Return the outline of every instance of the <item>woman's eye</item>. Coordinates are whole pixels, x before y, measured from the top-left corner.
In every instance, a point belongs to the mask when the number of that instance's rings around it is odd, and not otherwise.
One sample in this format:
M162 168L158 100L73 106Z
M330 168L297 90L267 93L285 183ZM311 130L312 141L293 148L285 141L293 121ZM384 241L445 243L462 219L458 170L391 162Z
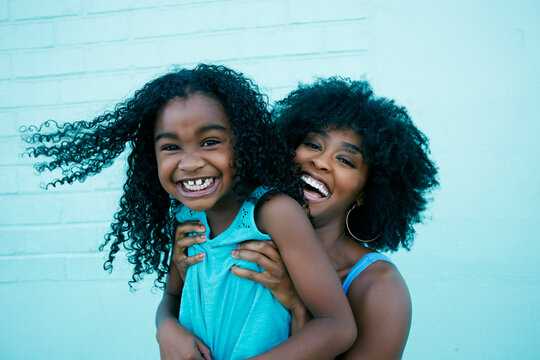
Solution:
M201 145L203 147L209 147L217 145L221 142L220 141L216 139L206 139L208 140L204 140Z
M347 159L342 157L338 157L337 159L342 163L350 167L355 168L355 166L352 162Z
M313 142L306 141L305 143L304 141L304 145L310 148L315 150L319 150L320 148L321 147L317 144Z

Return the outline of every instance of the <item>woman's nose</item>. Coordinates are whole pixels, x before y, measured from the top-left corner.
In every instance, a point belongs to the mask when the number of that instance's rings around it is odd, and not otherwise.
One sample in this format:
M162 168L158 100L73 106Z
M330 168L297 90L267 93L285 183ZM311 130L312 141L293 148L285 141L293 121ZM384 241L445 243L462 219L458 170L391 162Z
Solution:
M329 160L327 155L323 153L319 153L318 155L313 157L311 161L314 167L319 170L324 171L328 171L329 169Z

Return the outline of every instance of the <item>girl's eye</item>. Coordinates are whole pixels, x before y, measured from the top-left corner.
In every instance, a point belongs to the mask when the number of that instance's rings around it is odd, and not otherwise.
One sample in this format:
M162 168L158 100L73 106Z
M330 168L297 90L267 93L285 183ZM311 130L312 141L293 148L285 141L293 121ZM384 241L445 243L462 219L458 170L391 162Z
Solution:
M180 147L176 146L178 145L170 144L166 144L161 147L161 150L166 151L175 151L180 150Z
M201 145L203 147L209 147L214 146L220 144L220 141L216 139L207 139L203 141Z

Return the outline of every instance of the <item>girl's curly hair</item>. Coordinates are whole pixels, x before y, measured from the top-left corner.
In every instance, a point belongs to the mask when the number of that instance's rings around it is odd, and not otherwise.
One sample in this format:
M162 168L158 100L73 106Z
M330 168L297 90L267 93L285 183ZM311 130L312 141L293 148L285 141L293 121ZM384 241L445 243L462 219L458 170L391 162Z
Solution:
M179 69L147 83L129 99L118 104L113 111L107 112L91 121L78 121L61 125L49 120L38 127L33 126L23 129L23 140L33 145L26 150L26 154L32 157L47 156L50 160L34 165L38 173L59 168L64 176L49 183L45 187L81 182L111 165L129 144L127 178L111 228L99 250L103 250L110 242L110 251L104 266L105 270L112 271L113 261L121 246L126 250L128 261L135 266L130 286L147 274L157 273L156 285L163 285L163 279L168 270L168 260L172 245L172 235L174 223L171 207L178 205L177 200L171 201L159 182L154 147L154 124L161 109L173 98L186 98L194 94L202 94L220 102L229 120L233 132L234 146L233 162L236 168L234 190L240 200L245 200L256 186L263 185L287 193L301 202L302 197L299 182L293 175L293 152L274 139L271 133L271 121L266 99L250 79L224 66L200 64L193 69ZM281 164L280 171L276 170L276 164Z
M313 85L302 85L276 104L274 111L280 133L290 149L296 149L308 133L316 131L349 128L360 134L362 139L361 148L364 159L370 166L367 180L364 190L363 204L351 214L349 223L355 234L361 234L364 239L376 239L366 244L374 250L395 251L401 246L408 250L412 243L415 231L413 225L423 220L422 213L426 207L429 192L438 185L436 166L429 157L430 153L428 139L412 122L405 108L395 104L393 100L375 97L368 82L336 77L325 79L318 79Z

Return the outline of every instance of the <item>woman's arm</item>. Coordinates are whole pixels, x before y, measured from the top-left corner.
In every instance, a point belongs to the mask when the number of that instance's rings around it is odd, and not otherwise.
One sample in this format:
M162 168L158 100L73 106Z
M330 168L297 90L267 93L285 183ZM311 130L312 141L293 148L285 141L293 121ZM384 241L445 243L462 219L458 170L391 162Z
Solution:
M393 265L385 262L376 262L365 270L352 283L348 291L348 298L352 308L358 330L358 335L354 344L350 349L338 358L342 359L376 359L389 360L401 358L407 339L411 322L411 301L407 287L401 275ZM235 275L258 282L267 287L280 302L284 306L291 311L293 333L309 321L312 317L299 298L293 286L279 253L271 241L247 241L240 244L239 250L235 253L235 257L256 263L264 269L262 273L237 267L231 269Z
M372 264L355 279L349 288L347 295L353 311L358 330L358 336L352 347L338 359L375 359L388 360L401 359L407 339L411 322L411 300L406 284L397 269L392 265L386 262L379 261Z
M255 358L260 359L327 359L332 358L348 349L353 344L356 334L356 328L351 310L336 273L321 243L318 239L302 207L293 199L285 195L276 195L261 206L257 214L257 225L263 231L269 234L277 246L298 294L302 301L313 315L313 319L282 344Z

